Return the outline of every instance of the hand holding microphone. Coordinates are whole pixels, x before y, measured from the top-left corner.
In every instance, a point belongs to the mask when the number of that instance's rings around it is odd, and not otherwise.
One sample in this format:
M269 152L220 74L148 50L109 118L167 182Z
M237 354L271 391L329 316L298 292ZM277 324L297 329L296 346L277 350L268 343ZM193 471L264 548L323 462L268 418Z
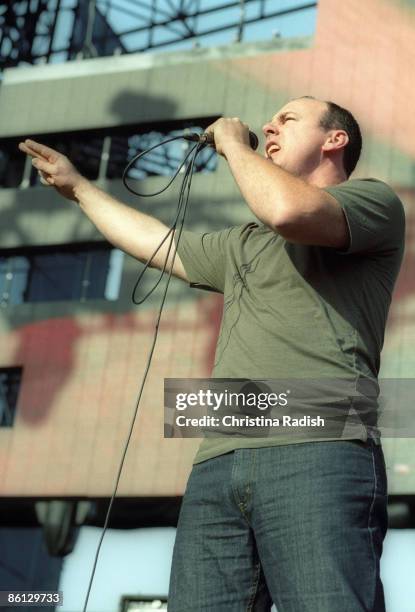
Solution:
M241 122L240 119L236 118L221 118L208 126L203 134L190 134L184 137L189 140L198 141L213 146L220 155L226 157L226 148L236 143L248 145L254 150L258 147L258 138L253 132L249 131L249 126L245 123Z

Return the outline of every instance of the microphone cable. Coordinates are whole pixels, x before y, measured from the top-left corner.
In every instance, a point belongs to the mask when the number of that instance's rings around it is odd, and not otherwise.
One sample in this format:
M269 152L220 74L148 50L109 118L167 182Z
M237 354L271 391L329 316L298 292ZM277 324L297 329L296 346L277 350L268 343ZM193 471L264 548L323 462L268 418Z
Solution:
M143 197L153 197L162 193L171 185L190 156L194 153L186 167L180 191L176 215L170 228L145 265L138 278L133 290L132 299L133 303L138 305L143 303L158 286L166 269L173 243L175 230L179 226L177 238L173 253L170 269L157 316L153 338L137 398L134 413L118 470L114 490L108 506L101 535L94 559L93 567L82 612L86 612L90 594L101 548L108 525L111 512L118 488L126 456L133 431L143 391L150 367L158 335L159 326L173 270L174 262L183 228L185 217L187 210L194 167L196 158L200 151L206 146L206 142L196 134L191 134L191 138L183 135L171 138L155 145L133 157L124 170L122 180L125 187L135 195ZM131 166L143 156L157 147L182 138L193 140L197 142L188 152L172 178L164 188L154 193L146 194L135 191L127 182L127 173ZM139 301L135 301L135 292L140 282L155 256L169 236L171 234L168 250L160 276L149 292Z
M125 188L135 195L143 197L153 197L162 193L171 185L190 156L196 150L195 155L187 166L183 179L180 192L176 216L171 227L165 236L144 266L138 277L133 291L132 298L133 303L137 305L144 303L157 287L163 277L174 238L174 234L183 206L184 192L188 184L188 192L181 222L179 236L180 236L183 227L192 178L194 162L198 154L206 145L205 141L201 139L189 150L173 176L166 186L159 191L149 194L140 193L129 186L127 182L128 169L140 158L159 146L187 137L182 135L164 141L135 156L126 167L123 173L122 180ZM154 258L170 234L172 234L164 266L157 281L149 292L140 300L136 302L135 293L139 284ZM172 262L172 266L175 258L175 252ZM191 134L192 137L200 135Z

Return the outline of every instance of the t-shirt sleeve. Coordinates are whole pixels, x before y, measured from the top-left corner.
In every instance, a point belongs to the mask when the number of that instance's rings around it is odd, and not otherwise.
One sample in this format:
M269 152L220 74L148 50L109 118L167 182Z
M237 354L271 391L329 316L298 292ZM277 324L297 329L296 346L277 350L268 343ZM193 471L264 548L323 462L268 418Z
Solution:
M182 262L189 280L189 286L223 293L225 284L226 256L226 246L233 228L231 228L216 232L200 233L184 230L182 231L178 245L177 252ZM178 232L176 232L175 237L176 245L178 238Z
M340 252L347 254L364 252L388 251L402 248L405 228L405 218L403 206L399 198L387 184L376 179L354 179L341 184L325 188L340 204L344 212L349 229L350 241L348 249Z

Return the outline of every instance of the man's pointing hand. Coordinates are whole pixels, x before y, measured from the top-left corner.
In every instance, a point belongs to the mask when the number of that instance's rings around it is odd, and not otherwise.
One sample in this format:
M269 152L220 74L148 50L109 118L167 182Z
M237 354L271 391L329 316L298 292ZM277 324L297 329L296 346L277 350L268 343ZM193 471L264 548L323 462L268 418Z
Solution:
M68 159L68 158L51 148L28 139L23 142L19 143L19 149L23 152L32 157L32 165L38 170L42 184L47 185L54 186L61 195L70 200L77 201L75 194L75 188L82 182L87 180L82 176Z

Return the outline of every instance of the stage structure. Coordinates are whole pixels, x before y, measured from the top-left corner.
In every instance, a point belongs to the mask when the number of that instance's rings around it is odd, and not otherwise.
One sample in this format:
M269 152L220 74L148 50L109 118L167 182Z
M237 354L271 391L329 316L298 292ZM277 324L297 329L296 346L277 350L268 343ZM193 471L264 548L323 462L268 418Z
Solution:
M54 0L20 0L0 4L0 52L3 68L32 64L67 61L74 59L159 50L167 51L192 46L209 45L214 38L218 45L218 35L225 32L222 42L243 42L254 26L262 25L269 28L268 36L279 34L274 25L284 17L309 14L316 8L317 3L292 0L281 7L271 0L220 0L212 3L205 0L140 0L91 0Z

